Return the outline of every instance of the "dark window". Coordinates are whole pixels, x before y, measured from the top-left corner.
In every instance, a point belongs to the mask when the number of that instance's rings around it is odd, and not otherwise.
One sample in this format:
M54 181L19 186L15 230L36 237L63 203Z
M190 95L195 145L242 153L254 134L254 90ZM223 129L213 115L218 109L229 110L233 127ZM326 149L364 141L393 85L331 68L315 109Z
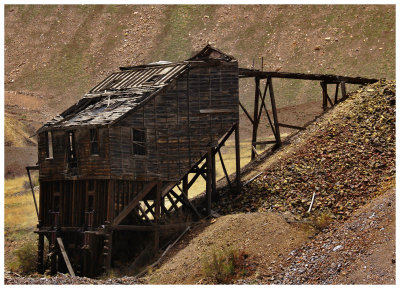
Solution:
M53 157L53 147L52 143L53 143L52 137L52 133L50 131L45 133L46 135L46 158L52 159Z
M99 142L98 133L98 129L90 129L90 141L91 151L91 155L98 155L99 153Z
M146 155L146 139L145 130L143 129L138 129L132 128L132 136L133 154L136 155Z
M68 132L68 143L67 154L69 166L71 168L77 167L77 158L75 148L75 141L74 132Z

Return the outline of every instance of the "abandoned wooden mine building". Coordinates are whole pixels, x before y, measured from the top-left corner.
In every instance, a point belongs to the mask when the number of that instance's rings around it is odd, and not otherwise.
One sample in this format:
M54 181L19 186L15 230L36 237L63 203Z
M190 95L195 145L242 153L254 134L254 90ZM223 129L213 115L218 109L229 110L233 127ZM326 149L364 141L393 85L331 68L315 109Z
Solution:
M114 260L134 257L143 250L149 239L153 250L157 251L171 228L179 228L188 224L181 220L171 223L170 219L176 217L178 211L185 210L198 219L201 215L188 199L188 189L200 175L207 180L207 214L211 213L211 195L215 193L215 156L228 137L236 131L237 159L237 172L239 172L238 97L238 64L235 59L207 45L203 50L188 60L176 63L161 62L131 67L122 67L91 89L81 100L38 129L38 161L40 192L38 215L39 222L37 232L39 236L38 265L39 272L44 272L44 236L49 240L51 271L72 272L80 275L93 276L109 268ZM194 178L188 179L189 173L194 174Z
M272 82L274 78L298 79L319 81L322 89L322 106L325 110L346 98L346 84L361 84L374 83L376 79L330 75L277 72L240 68L236 59L208 45L187 61L172 63L163 61L146 65L120 68L94 87L80 100L38 130L38 166L27 167L28 177L33 169L39 169L40 194L38 208L31 183L38 219L38 271L43 273L45 264L49 262L51 274L59 271L88 276L94 276L110 268L113 262L134 260L138 266L188 226L192 220L210 215L212 198L217 199L215 159L218 154L228 184L232 193L239 193L240 185L239 106L249 120L253 129L251 147L253 160L258 154L257 145L271 144L277 149L282 143L279 128L305 129L296 125L279 123ZM255 78L254 112L252 116L238 99L239 78ZM234 132L235 138L235 155L236 167L235 182L229 179L220 149ZM192 204L188 197L188 190L200 176L206 180L206 197L200 209ZM263 111L267 118L275 140L259 140L257 132ZM45 262L44 256L45 236L48 241L50 260ZM331 99L328 94L328 85L335 85L335 96ZM270 113L265 102L269 98L271 107Z

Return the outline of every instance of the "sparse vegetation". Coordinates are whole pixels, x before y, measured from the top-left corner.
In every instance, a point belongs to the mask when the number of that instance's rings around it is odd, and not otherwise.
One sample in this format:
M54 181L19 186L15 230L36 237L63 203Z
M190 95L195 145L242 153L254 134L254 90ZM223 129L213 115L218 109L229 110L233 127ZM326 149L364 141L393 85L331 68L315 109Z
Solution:
M322 230L328 226L334 221L332 213L331 213L327 211L323 211L325 212L321 212L319 215L315 216L312 217L312 225L318 230Z
M245 276L247 272L246 270L245 261L247 255L244 251L236 249L232 247L225 247L221 249L213 249L211 255L203 258L203 271L204 277L214 280L218 283L228 283L236 276Z
M22 246L15 250L16 260L16 264L15 264L20 272L25 273L32 273L36 271L37 246L37 243L33 241L30 240L25 242Z

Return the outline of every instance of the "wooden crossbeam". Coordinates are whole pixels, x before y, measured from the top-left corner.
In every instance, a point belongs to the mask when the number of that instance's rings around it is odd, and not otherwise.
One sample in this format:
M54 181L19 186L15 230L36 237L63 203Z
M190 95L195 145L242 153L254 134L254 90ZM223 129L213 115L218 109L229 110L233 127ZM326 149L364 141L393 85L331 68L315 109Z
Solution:
M150 212L153 216L154 217L155 212L153 210L154 206L155 208L155 203L154 203L151 205L149 204L147 200L143 200L143 201L147 208L145 211L146 214Z
M239 100L239 105L245 113L245 114L248 118L252 124L254 124L254 120L252 119L250 115L246 109L241 103Z
M221 151L220 153L220 149L218 149L219 159L220 157L220 162L222 166L225 177L228 183L230 189L232 193L234 193L233 190L232 185L227 172L222 156Z
M189 200L184 194L180 196L173 191L172 189L170 192L170 193L183 204L185 205L195 213L200 220L201 216L198 212L196 208L193 206Z
M296 73L286 72L266 71L262 71L251 69L239 68L239 77L242 78L248 77L269 78L267 77L279 78L298 79L323 81L332 83L343 82L351 84L365 84L374 83L378 81L378 79L374 79L359 77L352 77L335 75L327 74L314 74Z
M141 216L145 218L147 221L151 223L151 221L149 217L148 217L146 212L145 211L141 206L139 203L139 206L137 208L142 214Z
M276 144L276 140L272 140L274 141L261 141L253 142L253 146L259 145L270 144Z
M144 187L142 192L137 195L136 196L118 215L119 216L115 217L112 223L114 225L118 225L136 206L157 184L155 181L150 183Z
M176 203L168 193L167 195L166 195L170 202L172 206L171 205L170 211L172 210L171 208L174 208L177 212L179 208L177 206L177 201Z

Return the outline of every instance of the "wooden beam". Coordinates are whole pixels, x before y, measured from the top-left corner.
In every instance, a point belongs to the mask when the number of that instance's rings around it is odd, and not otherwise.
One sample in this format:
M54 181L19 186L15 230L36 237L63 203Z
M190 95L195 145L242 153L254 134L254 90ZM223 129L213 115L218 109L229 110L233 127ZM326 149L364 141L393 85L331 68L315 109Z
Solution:
M68 269L69 273L71 276L71 277L75 277L75 274L65 249L64 246L62 239L59 236L57 239L58 244L65 262Z
M276 140L272 140L274 141L261 141L255 142L254 141L253 146L257 145L270 144L276 144Z
M257 134L259 119L258 120L259 94L259 90L260 80L257 76L255 79L255 87L254 106L254 114L253 118L254 122L253 121L252 138L252 142L256 142L257 140ZM251 159L252 161L255 157L255 154L253 150L251 153Z
M210 148L207 153L206 162L207 166L206 183L206 199L207 201L206 214L208 217L211 213L211 209L212 191L212 159L211 155L212 153Z
M39 212L36 199L33 186L30 173L30 169L33 167L26 167L27 172L29 179L30 186L34 202L37 216L38 220L39 223Z
M239 194L241 190L241 185L240 166L240 145L239 126L239 121L235 126L235 145L236 163L236 194Z
M273 89L272 80L270 77L268 82L269 86L269 89L271 104L274 122L275 129L276 135L275 135L277 143L278 148L279 147L282 145L281 140L280 132L278 122L278 117L276 105L275 101L275 97Z
M117 225L134 209L139 202L140 201L153 189L156 184L157 186L157 182L151 182L144 187L142 192L137 195L136 196L119 214L113 221L112 223L113 225Z
M218 149L218 152L220 160L223 170L224 174L229 186L230 190L232 194L234 193L233 190L232 185L227 172L222 156L221 151L220 153L220 149Z
M37 270L39 274L44 274L44 238L44 234L38 234L38 248L37 265Z
M252 77L257 77L261 79L270 77L277 78L299 79L308 80L312 80L323 81L332 83L343 82L353 84L365 84L374 83L378 81L378 79L374 79L359 77L352 77L336 75L326 74L315 74L295 73L287 72L265 71L261 71L253 69L239 68L239 78Z
M248 118L253 126L254 123L254 120L252 119L250 115L246 109L241 103L239 100L239 105L245 113L245 114Z
M301 130L305 130L306 128L298 126L286 124L278 123L279 126L288 128Z
M191 203L189 199L184 195L178 196L180 195L176 194L172 189L170 192L170 193L183 204L187 206L190 210L195 213L198 218L201 219L201 216L196 209Z
M215 157L216 153L215 149L212 149L211 154L211 179L212 183L211 190L211 194L212 200L216 201L218 197L217 195L216 182L216 164Z
M343 81L341 81L340 86L341 84L341 89L342 99L346 99L347 98L346 89L346 85L345 87L346 83Z
M336 105L338 102L338 95L339 85L341 84L337 83L336 82L335 94L334 101Z
M155 209L154 221L157 225L159 223L161 215L161 183L157 181L156 190ZM157 254L159 250L160 236L159 228L157 228L154 233L154 250L155 254Z

